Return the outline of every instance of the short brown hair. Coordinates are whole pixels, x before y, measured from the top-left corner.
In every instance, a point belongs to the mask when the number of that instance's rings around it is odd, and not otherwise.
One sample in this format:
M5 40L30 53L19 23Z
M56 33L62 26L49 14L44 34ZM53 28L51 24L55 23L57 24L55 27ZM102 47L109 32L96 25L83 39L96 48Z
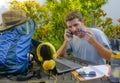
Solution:
M80 22L81 20L82 22L82 16L80 12L76 11L71 11L66 15L65 19L66 23L68 21L74 20L72 19L78 18Z

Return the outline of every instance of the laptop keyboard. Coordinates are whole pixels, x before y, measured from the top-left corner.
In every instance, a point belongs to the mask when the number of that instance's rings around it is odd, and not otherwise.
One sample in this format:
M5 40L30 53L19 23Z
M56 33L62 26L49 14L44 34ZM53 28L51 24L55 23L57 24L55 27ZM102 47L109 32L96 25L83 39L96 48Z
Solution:
M61 71L65 72L63 71L68 71L69 68L70 70L70 67L65 66L65 65L58 62L56 62L56 64L57 70L63 72Z
M73 69L80 68L82 66L80 64L73 62L64 58L59 58L61 59L56 59L56 62L58 62L68 67Z

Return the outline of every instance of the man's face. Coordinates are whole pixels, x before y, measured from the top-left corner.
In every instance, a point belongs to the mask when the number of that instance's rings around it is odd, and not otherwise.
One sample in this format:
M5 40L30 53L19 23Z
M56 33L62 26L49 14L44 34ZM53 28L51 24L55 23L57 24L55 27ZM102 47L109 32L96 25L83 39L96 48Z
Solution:
M80 20L76 18L70 21L67 21L67 26L70 31L71 31L71 33L79 37L80 37L80 38L85 36L85 33L80 32L80 30L84 30L83 23L80 21L78 21Z

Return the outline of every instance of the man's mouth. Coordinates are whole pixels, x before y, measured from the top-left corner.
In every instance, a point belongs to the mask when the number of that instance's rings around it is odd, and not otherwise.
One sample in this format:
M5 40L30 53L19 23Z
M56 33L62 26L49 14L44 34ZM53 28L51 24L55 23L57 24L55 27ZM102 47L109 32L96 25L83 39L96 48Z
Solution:
M74 32L75 35L80 37L81 38L85 37L86 31L85 30L82 30Z

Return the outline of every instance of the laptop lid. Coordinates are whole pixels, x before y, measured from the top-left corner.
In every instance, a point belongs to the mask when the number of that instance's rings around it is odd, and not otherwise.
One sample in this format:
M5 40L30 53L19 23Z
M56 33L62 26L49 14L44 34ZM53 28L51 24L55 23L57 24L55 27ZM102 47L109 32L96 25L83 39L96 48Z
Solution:
M57 58L56 60L55 58L56 64L56 69L58 74L68 72L75 69L82 67L81 65L72 61L65 58Z

